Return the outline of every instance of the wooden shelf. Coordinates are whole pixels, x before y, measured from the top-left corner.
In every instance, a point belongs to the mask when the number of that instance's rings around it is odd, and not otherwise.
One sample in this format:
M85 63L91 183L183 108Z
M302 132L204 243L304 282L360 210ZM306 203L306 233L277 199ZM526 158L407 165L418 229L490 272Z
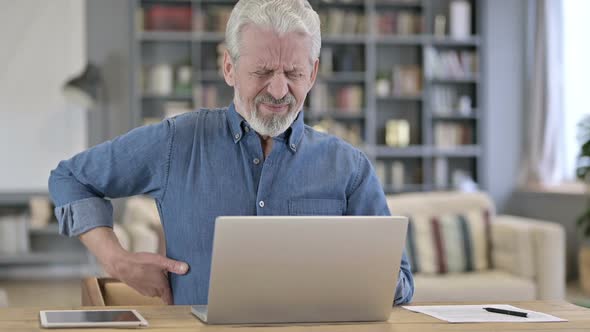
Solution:
M318 81L322 82L333 83L365 83L365 72L333 72L333 73L321 75L318 75Z
M412 46L422 46L426 40L426 36L422 35L378 35L375 38L375 42L380 45L378 46L387 45Z
M472 121L479 120L479 115L477 115L477 110L472 108L471 115L462 115L457 112L454 111L449 114L440 114L434 113L432 116L433 121Z
M365 44L368 39L368 35L364 34L351 34L333 35L329 35L322 36L322 43L329 44Z
M390 101L388 102L395 101L414 101L418 102L423 101L424 98L422 94L418 95L396 95L377 97L378 102L379 101L384 101L382 102Z
M0 192L0 206L27 206L31 197L36 196L41 196L48 197L50 193L46 192L20 192Z
M0 265L17 265L40 264L83 264L88 262L88 257L85 253L79 252L31 252L29 253L25 253L10 255L4 254L0 254Z
M424 6L423 5L421 1L408 1L392 0L388 1L384 0L378 0L376 1L375 2L375 6L381 8L388 8L411 9L420 9Z
M432 147L432 156L451 157L479 157L481 154L481 147L477 145L462 145L464 146L448 147Z
M359 114L347 113L340 111L325 111L320 113L316 113L312 110L308 111L304 114L306 120L316 121L325 119L329 119L339 121L364 121L365 118L363 110Z
M191 42L195 41L206 42L222 42L225 36L223 32L193 32L189 31L185 32L169 31L143 31L138 33L138 39L142 41L167 42Z
M476 76L464 77L455 77L441 78L437 77L428 79L429 82L435 84L451 84L455 83L462 84L475 84L479 82L479 76L475 75Z
M427 48L434 48L436 52L464 51L477 53L478 57L485 55L483 33L463 39L454 38L448 35L436 36L432 34L432 24L427 24L423 33L410 35L382 34L374 29L379 14L385 11L392 12L404 11L422 15L424 22L434 22L434 17L442 8L437 2L422 0L328 0L315 0L310 2L316 11L324 13L326 18L330 19L328 14L333 10L353 13L365 18L366 32L354 34L322 34L322 46L331 48L335 68L363 68L363 71L336 72L327 74L318 73L317 82L323 85L329 98L338 99L338 90L345 84L359 85L363 91L363 112L353 114L336 110L305 110L305 118L310 124L326 119L334 120L343 125L358 125L362 128L363 150L372 161L380 159L409 159L412 164L417 158L423 167L420 178L432 182L433 164L428 161L435 157L476 159L472 171L477 176L476 181L481 181L485 176L482 163L485 131L479 122L485 120L486 111L481 104L485 72L478 72L466 77L426 77ZM193 82L217 84L217 100L225 102L230 92L220 89L224 81L217 72L204 70L202 66L211 67L214 59L209 58L203 59L203 52L193 50L207 49L224 40L224 34L217 32L184 32L144 31L138 33L137 42L133 44L140 63L154 63L158 57L178 62L173 51L180 47L174 44L168 46L166 42L186 42L191 48L190 58L193 65ZM423 93L416 95L391 95L379 97L375 93L376 79L383 69L391 76L393 66L411 63L422 66L422 81ZM455 125L474 128L474 141L479 145L473 145L442 148L434 146L434 127L443 121L451 122ZM413 141L424 143L401 148L394 148L378 143L382 141L383 122L398 115L411 121ZM442 114L436 114L438 105L431 99L431 91L439 88L453 90L457 96L468 95L478 104L467 117L454 109ZM192 96L154 96L142 95L134 112L140 117L144 114L155 114L160 105L159 100L180 100L193 101ZM187 0L194 8L209 8L201 5L232 5L234 0ZM475 31L481 31L481 0L471 2L474 8L472 21ZM141 47L143 41L162 42L162 48L169 48L156 55ZM402 191L420 191L436 189L432 183L410 186ZM354 53L354 58L341 57L344 52ZM335 31L359 31L344 28ZM158 3L165 0L149 0ZM139 65L131 74L136 74ZM332 100L330 104L337 104Z
M427 156L428 150L425 146L419 145L414 145L406 147L398 147L400 148L385 146L387 145L378 145L375 149L375 153L377 158L387 158L422 157Z
M481 38L477 36L473 36L465 39L459 39L448 37L443 37L431 36L425 38L425 43L429 45L445 47L475 47L480 46L481 42Z

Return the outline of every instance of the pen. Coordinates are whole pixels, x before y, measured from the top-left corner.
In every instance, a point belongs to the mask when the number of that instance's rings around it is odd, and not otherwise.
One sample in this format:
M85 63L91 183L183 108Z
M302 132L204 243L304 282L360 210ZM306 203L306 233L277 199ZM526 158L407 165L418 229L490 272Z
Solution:
M526 312L522 312L509 310L496 308L488 307L484 307L483 309L489 312L503 314L522 317L527 317L528 314Z

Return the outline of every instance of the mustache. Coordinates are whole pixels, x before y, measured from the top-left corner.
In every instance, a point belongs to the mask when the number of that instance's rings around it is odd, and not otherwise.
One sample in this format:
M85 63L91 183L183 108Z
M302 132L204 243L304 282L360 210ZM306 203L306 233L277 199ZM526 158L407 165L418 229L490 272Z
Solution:
M260 95L255 98L255 102L257 105L261 103L271 104L275 105L290 104L290 105L295 103L295 97L290 93L284 96L283 98L279 99L274 98L273 96L267 93Z

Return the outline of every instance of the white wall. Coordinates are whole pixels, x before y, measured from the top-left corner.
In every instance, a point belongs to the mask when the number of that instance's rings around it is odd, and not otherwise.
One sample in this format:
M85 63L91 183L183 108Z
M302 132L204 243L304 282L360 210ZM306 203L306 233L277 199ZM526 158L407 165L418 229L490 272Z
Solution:
M497 208L500 212L504 210L517 183L521 151L523 123L522 119L525 108L525 72L526 30L527 18L526 1L502 0L487 0L482 2L483 28L483 36L485 43L485 52L482 65L484 73L484 97L482 102L485 106L484 135L486 159L484 176L487 190L495 201Z
M86 61L85 1L77 0L2 0L0 4L0 76L0 193L46 191L48 174L61 159L65 159L86 147L86 112L68 106L61 95L60 89L64 82L81 71Z

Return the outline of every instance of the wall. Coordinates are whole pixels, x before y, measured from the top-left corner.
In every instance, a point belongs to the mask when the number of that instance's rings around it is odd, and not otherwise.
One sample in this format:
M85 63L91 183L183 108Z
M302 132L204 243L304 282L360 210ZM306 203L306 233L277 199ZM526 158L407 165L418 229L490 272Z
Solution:
M131 37L132 17L131 5L132 1L110 0L102 0L98 1L88 1L86 5L86 31L88 59L99 67L103 78L105 82L107 99L101 110L90 118L89 144L93 145L122 134L135 127L132 116L131 107L131 78L130 73L132 41Z
M482 67L484 74L484 90L483 102L486 113L483 123L484 146L485 156L484 173L484 184L495 202L497 207L500 212L504 211L511 194L515 188L517 183L521 149L522 133L522 117L525 106L525 82L526 20L527 16L526 1L500 0L483 0L482 5L483 26L482 32L485 43Z
M521 191L516 191L512 196L510 202L507 207L508 213L525 217L557 222L565 228L566 238L566 268L568 280L576 279L578 271L577 257L580 240L576 224L577 217L586 209L587 199L582 193L547 192Z
M86 116L84 111L68 106L61 94L60 88L68 78L80 72L85 62L85 2L78 0L57 0L49 1L21 0L21 1L0 1L0 76L0 193L7 192L47 191L47 180L50 170L56 166L59 161L86 147Z

